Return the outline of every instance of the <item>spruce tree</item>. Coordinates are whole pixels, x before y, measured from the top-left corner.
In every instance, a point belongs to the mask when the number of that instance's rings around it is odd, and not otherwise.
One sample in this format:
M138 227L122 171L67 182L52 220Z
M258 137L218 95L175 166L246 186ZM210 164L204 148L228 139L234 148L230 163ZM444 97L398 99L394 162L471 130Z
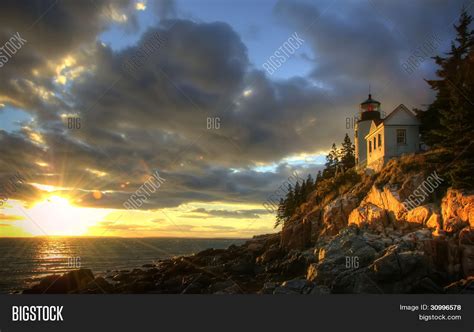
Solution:
M472 188L474 183L474 137L474 32L470 27L473 18L463 9L458 24L454 26L456 32L456 36L446 57L438 56L434 58L438 66L437 75L440 79L427 81L437 94L435 100L428 108L426 112L420 113L420 117L422 121L422 136L425 143L441 148L449 154L451 162L446 172L450 179L453 186L460 188Z
M333 143L332 147L326 158L325 168L322 174L323 174L323 178L326 179L334 177L337 168L339 164L339 152L337 148L335 143Z
M282 224L286 221L285 214L285 200L282 198L280 198L280 199L277 212L276 221L274 226L275 228Z
M353 143L351 141L347 133L346 134L343 141L340 153L341 157L341 164L344 171L345 171L354 167L355 165L355 147Z
M453 138L460 134L458 124L460 117L454 113L456 95L466 95L466 79L470 79L466 71L466 62L472 62L469 58L473 48L474 38L473 40L474 32L469 28L473 18L463 9L458 24L454 26L456 33L456 38L451 44L451 48L446 57L436 56L433 58L439 67L436 72L438 79L426 81L436 93L436 97L434 101L425 112L420 112L419 116L422 123L421 130L422 137L424 142L431 146L444 147L451 146L452 148L454 143Z

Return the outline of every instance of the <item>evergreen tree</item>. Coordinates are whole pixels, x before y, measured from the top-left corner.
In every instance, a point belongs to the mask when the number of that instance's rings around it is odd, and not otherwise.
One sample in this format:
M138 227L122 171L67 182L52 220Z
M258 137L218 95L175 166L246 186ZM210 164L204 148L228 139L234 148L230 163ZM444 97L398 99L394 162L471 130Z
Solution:
M335 143L334 142L330 151L326 157L325 169L323 171L323 178L326 179L333 177L336 173L336 170L339 164L339 152L337 148Z
M311 178L311 174L308 174L308 176L306 180L306 184L304 192L304 200L305 202L308 198L310 194L314 189L314 182L312 176Z
M342 146L340 153L341 157L341 164L344 171L345 171L354 167L355 165L355 147L353 143L351 141L347 133L346 134L343 141Z
M290 183L288 186L288 192L287 192L284 204L285 204L284 212L283 216L284 214L285 221L289 220L289 219L292 215L295 209L295 197L293 189Z
M315 189L317 185L323 178L322 171L318 171L315 182Z
M301 198L301 186L299 182L300 181L297 181L294 188L294 209L295 211L298 207L302 199Z
M275 228L282 224L286 221L285 214L285 200L282 198L280 198L280 199L277 212L276 221L274 226Z
M473 40L474 33L470 28L472 17L464 9L460 16L459 23L454 26L456 33L456 38L451 44L451 48L446 57L436 56L433 58L439 67L436 73L439 79L427 81L431 88L436 91L436 96L435 100L428 108L425 112L420 112L419 117L422 123L421 130L423 141L429 145L434 146L446 146L454 143L449 142L453 136L452 131L458 131L454 122L458 121L457 116L453 114L454 110L453 105L453 97L457 94L463 93L466 84L469 77L465 71L466 62L473 62L469 58L473 48L474 38Z
M461 188L469 188L474 186L474 136L474 31L470 29L472 17L463 9L458 24L454 26L456 32L456 36L446 57L434 57L436 63L439 67L437 74L439 79L426 81L437 94L434 102L428 107L427 111L419 114L422 121L422 138L428 144L442 148L447 152L452 161L447 171L453 186Z

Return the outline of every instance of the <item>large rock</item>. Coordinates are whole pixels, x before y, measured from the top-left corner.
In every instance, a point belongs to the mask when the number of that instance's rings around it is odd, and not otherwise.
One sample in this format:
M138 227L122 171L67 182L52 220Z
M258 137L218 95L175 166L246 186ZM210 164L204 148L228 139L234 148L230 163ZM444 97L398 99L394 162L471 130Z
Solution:
M382 232L389 222L387 211L372 203L364 203L359 207L355 209L350 213L348 221L349 225L363 226L367 226L372 229Z
M303 249L307 247L311 244L311 222L307 219L300 220L298 219L286 223L283 227L281 234L281 246L286 249Z
M388 215L389 221L394 222L403 218L406 213L406 209L402 203L405 198L400 196L400 191L397 191L396 188L392 187L388 185L385 185L382 190L379 189L374 185L366 196L361 204L363 206L370 203L384 210L388 211Z
M407 251L404 243L387 248L384 255L378 258L370 266L356 270L344 272L335 277L332 286L332 293L410 293L415 291L419 288L422 281L425 280L429 272L429 266L423 253L418 251Z
M418 267L427 268L427 266L423 252L413 251L400 251L399 246L395 245L388 248L385 255L375 260L371 267L377 280L387 281L392 280L399 280L409 274Z
M48 276L42 279L39 284L35 285L30 289L23 291L23 293L28 294L42 293L51 294L60 294L75 292L85 289L94 281L94 275L90 269L79 269L68 272L62 275L54 275Z
M348 222L349 216L352 210L356 208L359 202L358 198L352 194L348 193L339 197L332 201L324 207L323 212L323 224L322 235L335 235L342 229L347 226Z
M413 209L409 210L407 214L406 215L406 221L410 223L414 223L418 224L422 226L427 224L428 221L433 213L434 206L431 204L427 205L425 205L416 207Z
M357 231L357 229L351 227L342 231L326 245L319 249L319 263L309 265L306 276L309 281L314 281L318 284L325 285L330 285L336 276L346 271L361 268L370 264L377 256L377 251L374 247L370 245L369 241Z
M464 192L457 190L449 189L446 194L441 203L441 207L443 220L451 233L459 230L460 225L474 227L474 194Z

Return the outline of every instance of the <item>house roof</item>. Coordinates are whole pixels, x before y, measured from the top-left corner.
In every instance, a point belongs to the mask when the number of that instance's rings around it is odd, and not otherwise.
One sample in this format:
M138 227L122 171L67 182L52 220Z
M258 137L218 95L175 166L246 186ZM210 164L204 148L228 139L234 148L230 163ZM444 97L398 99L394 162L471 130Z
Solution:
M408 114L418 122L420 122L419 121L415 114L406 107L405 105L401 104L395 108L388 116L383 119L384 122L388 120L390 118L395 114L401 111L405 112Z
M401 104L395 108L388 116L381 120L373 120L371 123L370 129L368 134L364 137L365 139L370 136L381 127L385 125L386 122L396 114L400 112L404 112L414 119L417 125L419 124L419 120L418 119L413 112L408 109L405 105Z

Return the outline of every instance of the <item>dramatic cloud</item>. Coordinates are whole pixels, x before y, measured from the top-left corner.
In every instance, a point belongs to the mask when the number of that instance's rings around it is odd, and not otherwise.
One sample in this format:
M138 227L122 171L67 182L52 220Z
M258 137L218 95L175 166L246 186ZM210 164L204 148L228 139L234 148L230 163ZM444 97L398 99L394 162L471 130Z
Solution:
M297 55L312 65L309 75L296 72L292 78L276 80L251 63L248 47L223 15L221 22L201 22L180 18L175 1L158 1L146 4L158 15L151 26L142 32L137 42L119 50L101 42L100 35L113 27L122 29L125 35L141 32L134 1L94 1L85 3L73 1L5 1L0 12L0 38L5 41L17 32L28 41L1 69L0 102L11 110L21 109L33 118L15 131L0 131L0 175L4 176L19 171L29 177L29 183L22 186L11 198L33 201L48 191L49 184L53 193L75 197L75 204L92 207L120 208L155 170L167 181L140 208L146 210L174 207L191 202L221 202L262 204L295 170L303 177L322 168L316 161L287 163L285 158L325 153L333 142L340 142L348 129L346 118L356 115L358 102L365 98L370 83L374 94L387 112L400 103L414 108L429 102L432 96L422 78L434 72L428 60L412 76L404 72L402 65L418 45L431 33L438 34L443 46L448 44L451 36L450 25L457 17L460 7L440 1L417 1L412 3L376 2L310 2L280 1L267 14L290 32L280 40L286 40L294 30L305 40L306 51ZM192 211L193 217L259 218L260 210L229 211L199 208ZM246 30L263 41L274 31L250 25ZM67 129L69 117L80 118L80 129Z

